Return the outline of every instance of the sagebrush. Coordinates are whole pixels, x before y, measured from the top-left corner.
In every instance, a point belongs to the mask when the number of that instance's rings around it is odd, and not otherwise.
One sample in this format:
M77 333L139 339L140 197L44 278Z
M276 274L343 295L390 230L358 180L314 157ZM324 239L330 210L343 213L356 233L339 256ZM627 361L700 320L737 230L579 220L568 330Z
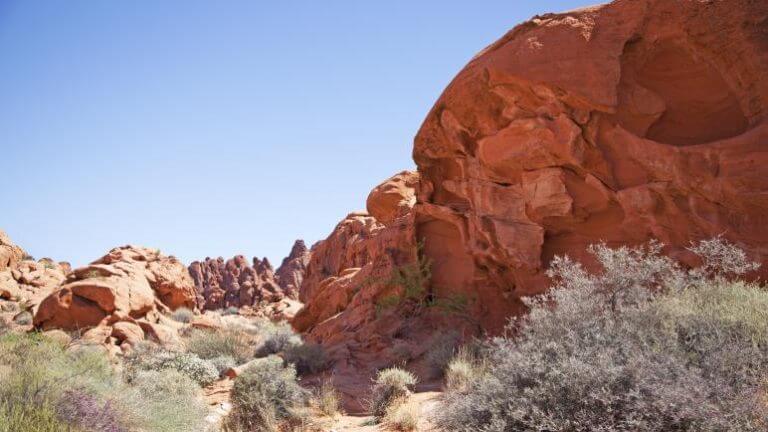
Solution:
M604 271L594 274L566 257L554 259L550 274L557 282L549 294L527 301L531 311L526 318L510 323L510 336L495 339L485 358L486 370L475 370L472 362L462 365L465 377L445 394L444 404L437 412L436 423L445 431L765 431L768 424L768 405L764 402L768 359L768 293L759 286L736 281L732 278L756 268L736 247L719 238L690 247L701 256L703 266L689 271L661 254L662 245L653 242L643 247L612 249L600 244L591 249Z

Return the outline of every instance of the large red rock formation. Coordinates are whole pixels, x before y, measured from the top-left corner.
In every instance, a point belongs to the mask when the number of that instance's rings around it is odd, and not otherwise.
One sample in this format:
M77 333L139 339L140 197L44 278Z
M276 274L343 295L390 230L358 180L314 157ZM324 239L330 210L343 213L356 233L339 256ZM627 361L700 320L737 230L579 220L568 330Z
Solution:
M269 261L265 258L261 260L254 258L251 266L244 256L238 255L226 261L222 258L213 259L207 258L203 262L195 261L189 267L189 272L193 279L198 295L198 306L203 310L212 310L230 307L256 306L262 303L278 302L285 297L283 291L275 279L275 273Z
M150 337L163 344L174 344L177 338L173 323L159 312L185 307L190 309L195 307L195 292L193 282L182 263L174 257L162 255L158 250L132 246L125 246L113 249L105 256L87 266L76 269L69 274L62 286L43 300L34 317L34 327L45 330L52 329L77 330L92 328L88 333L98 341L119 343L126 341L133 343L146 337Z
M684 261L691 259L685 248L689 242L722 234L746 250L752 259L768 262L768 74L768 2L744 0L719 1L618 0L610 4L538 17L520 25L476 56L453 80L428 115L415 140L414 155L420 176L403 174L374 189L368 200L368 213L352 213L313 249L300 294L306 305L293 324L330 348L339 368L389 361L397 339L405 335L413 341L421 327L408 324L408 314L379 315L376 302L396 289L388 275L415 261L417 238L432 268L428 294L432 301L461 299L461 322L492 332L500 330L510 316L525 311L520 298L540 293L550 284L544 272L554 255L569 254L589 263L585 247L601 240L613 245L640 243L656 237L668 245L667 252ZM768 276L768 266L762 266L762 277Z
M297 298L310 257L310 253L303 240L297 240L294 244L288 256L284 258L280 266L275 273L276 280L288 298Z
M4 231L0 230L0 300L11 300L15 302L22 302L29 308L35 311L41 300L57 288L71 269L68 263L64 262L58 263L49 258L45 258L35 261L25 253L23 249L13 243Z
M765 263L768 253L768 78L768 2L743 0L719 1L618 0L610 4L559 14L542 15L518 26L473 59L452 82L430 112L416 138L414 155L422 179L416 210L419 235L425 239L425 254L433 261L433 289L440 295L466 293L475 299L472 313L489 329L499 329L509 315L523 310L520 298L543 291L549 283L543 272L554 255L567 254L583 259L586 245L602 240L612 244L639 243L655 237L667 244L669 253L688 260L684 247L691 241L722 234Z

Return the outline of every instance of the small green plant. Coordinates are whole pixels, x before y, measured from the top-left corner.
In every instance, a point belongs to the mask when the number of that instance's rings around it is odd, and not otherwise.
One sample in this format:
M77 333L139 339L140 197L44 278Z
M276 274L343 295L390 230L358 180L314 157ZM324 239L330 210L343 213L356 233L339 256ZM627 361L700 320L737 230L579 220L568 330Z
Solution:
M184 307L180 307L171 313L171 318L176 321L182 323L191 323L194 317L194 312L189 309Z
M384 417L388 408L395 403L399 403L407 397L417 382L416 378L412 373L397 367L382 370L378 373L373 386L369 406L371 414L377 421L381 421Z

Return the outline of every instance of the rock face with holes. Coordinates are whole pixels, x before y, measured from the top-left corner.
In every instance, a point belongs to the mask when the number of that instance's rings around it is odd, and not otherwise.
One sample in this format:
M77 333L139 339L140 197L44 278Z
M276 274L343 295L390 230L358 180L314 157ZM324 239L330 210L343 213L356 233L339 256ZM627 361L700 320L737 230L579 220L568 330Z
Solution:
M193 282L182 263L174 257L162 255L158 250L134 246L124 246L113 249L106 255L89 265L72 271L61 286L42 301L34 317L34 326L39 329L87 330L84 335L96 342L117 346L127 342L126 347L147 337L167 346L177 345L178 341L176 329L178 324L164 317L162 313L182 307L194 309L196 298Z
M587 262L586 245L603 240L610 244L633 244L656 238L667 244L669 253L684 261L691 260L684 247L691 241L723 234L765 264L768 252L768 86L768 2L744 0L718 1L619 0L610 4L563 13L538 16L518 26L475 57L450 84L429 114L415 139L414 157L421 177L416 213L418 235L425 239L425 253L433 262L432 288L439 296L461 293L472 296L471 312L487 330L499 330L509 315L523 311L521 297L542 292L549 284L544 272L553 256L567 253ZM762 277L768 276L768 266L763 266Z
M282 288L278 285L273 268L267 259L260 260L255 257L251 264L243 255L238 255L226 261L222 258L213 259L207 258L203 262L195 261L189 267L189 272L193 278L198 296L198 305L201 310L213 310L231 307L256 306L262 303L271 303L278 302L285 297Z

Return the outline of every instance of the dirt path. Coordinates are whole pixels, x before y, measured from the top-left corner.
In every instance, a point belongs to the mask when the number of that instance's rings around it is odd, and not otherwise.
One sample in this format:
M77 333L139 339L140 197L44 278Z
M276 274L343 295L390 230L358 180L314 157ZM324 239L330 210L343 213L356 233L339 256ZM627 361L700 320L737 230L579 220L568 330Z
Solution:
M222 419L231 410L230 395L233 385L233 380L224 378L203 389L203 396L211 411L206 420L212 425L219 425ZM384 432L389 430L381 426L374 424L372 416L352 415L342 415L332 419L328 418L318 419L318 423L323 425L322 430L326 432ZM418 404L420 412L418 432L436 432L432 424L431 419L439 401L440 392L432 391L426 391L414 394L409 398L409 403Z
M215 382L209 386L203 389L203 397L210 409L210 413L205 419L212 425L217 425L221 423L222 418L228 414L231 409L230 399L230 395L233 385L233 379L225 378Z

